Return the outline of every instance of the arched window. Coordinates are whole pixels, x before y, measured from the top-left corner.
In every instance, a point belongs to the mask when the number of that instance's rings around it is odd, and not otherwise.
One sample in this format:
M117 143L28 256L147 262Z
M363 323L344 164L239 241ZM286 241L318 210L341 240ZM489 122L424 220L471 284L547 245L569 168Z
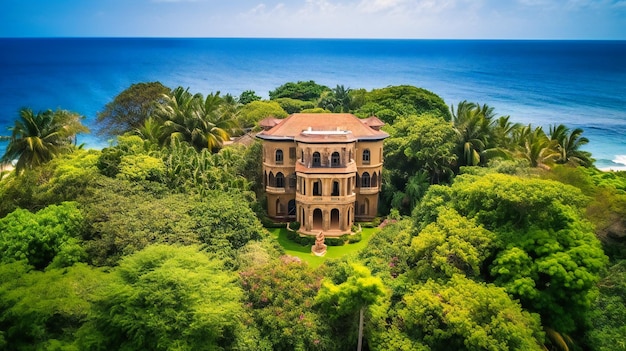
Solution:
M282 215L283 213L283 205L281 204L279 199L277 199L276 202L276 214L278 215Z
M331 196L340 196L339 183L338 181L333 181L333 185L332 192Z
M275 187L275 177L273 173L271 172L269 173L269 177L268 181L269 179L268 185L271 187Z
M361 186L365 188L369 188L371 185L371 181L370 176L368 172L364 172L361 177Z
M276 187L280 188L284 188L285 187L284 176L281 171L276 175Z
M376 172L375 171L372 175L371 180L371 186L373 187L377 187L378 185L377 181L378 179Z
M321 185L322 185L320 180L317 180L313 182L313 196L322 196L322 189Z
M336 167L340 166L340 154L337 152L333 152L331 156L331 165L332 167Z
M370 150L368 149L366 149L363 151L362 158L363 163L368 164L370 163Z
M289 177L289 187L295 189L296 187L297 178L295 173L291 173Z
M340 213L338 209L332 209L331 212L330 225L330 229L339 229L340 227Z
M282 164L283 162L283 151L281 149L277 149L275 155L275 162L278 164Z
M312 166L315 167L320 167L321 165L321 157L319 152L314 152L312 156Z

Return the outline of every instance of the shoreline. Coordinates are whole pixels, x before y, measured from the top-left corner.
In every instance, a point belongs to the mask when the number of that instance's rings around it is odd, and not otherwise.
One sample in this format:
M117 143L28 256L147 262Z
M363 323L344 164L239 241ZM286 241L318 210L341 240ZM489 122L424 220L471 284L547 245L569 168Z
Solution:
M0 164L0 173L3 172L10 172L14 170L15 168L14 166L9 163L7 164Z

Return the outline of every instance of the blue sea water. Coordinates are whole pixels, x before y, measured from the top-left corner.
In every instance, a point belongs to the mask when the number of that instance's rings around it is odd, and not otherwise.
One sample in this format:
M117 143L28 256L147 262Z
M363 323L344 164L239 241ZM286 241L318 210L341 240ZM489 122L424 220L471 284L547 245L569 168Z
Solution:
M266 99L270 90L290 81L311 80L333 87L337 85L369 89L405 84L423 87L439 95L450 105L466 100L494 107L497 115L510 115L514 122L545 126L557 123L584 128L584 135L592 141L585 148L592 152L598 167L626 167L626 41L517 41L495 40L376 40L302 39L218 39L92 38L26 39L0 39L0 135L7 135L22 106L38 110L62 108L77 112L87 117L87 124L93 127L96 114L120 92L136 82L159 81L172 88L182 86L204 94L217 91L238 95L245 90L253 90ZM108 142L93 135L78 137L89 147L104 147ZM6 145L0 144L1 155Z

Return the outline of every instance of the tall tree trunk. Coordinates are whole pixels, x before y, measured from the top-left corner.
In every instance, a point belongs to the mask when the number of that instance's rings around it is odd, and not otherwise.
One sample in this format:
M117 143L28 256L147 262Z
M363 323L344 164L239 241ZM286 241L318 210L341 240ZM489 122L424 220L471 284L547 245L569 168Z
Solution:
M364 320L364 308L366 307L362 306L360 310L359 321L358 344L357 347L357 351L361 351L362 349L363 328Z

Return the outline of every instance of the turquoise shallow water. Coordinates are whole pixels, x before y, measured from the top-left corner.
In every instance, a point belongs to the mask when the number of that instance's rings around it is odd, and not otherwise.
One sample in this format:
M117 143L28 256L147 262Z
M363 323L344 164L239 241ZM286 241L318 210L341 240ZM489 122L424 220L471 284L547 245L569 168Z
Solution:
M599 167L626 167L626 41L501 41L471 40L352 40L298 39L0 39L0 134L7 134L20 108L26 106L36 110L60 107L86 115L88 125L92 125L98 111L132 83L158 80L170 87L182 86L204 94L216 91L237 95L250 88L266 98L269 91L288 81L311 80L333 87L338 84L353 88L378 88L390 85L409 84L425 88L439 94L449 105L464 100L490 104L501 115L510 115L513 121L546 126L556 123L564 123L572 127L582 127L591 142L586 148L593 153ZM79 139L90 147L100 147L108 143L93 136L84 136Z

